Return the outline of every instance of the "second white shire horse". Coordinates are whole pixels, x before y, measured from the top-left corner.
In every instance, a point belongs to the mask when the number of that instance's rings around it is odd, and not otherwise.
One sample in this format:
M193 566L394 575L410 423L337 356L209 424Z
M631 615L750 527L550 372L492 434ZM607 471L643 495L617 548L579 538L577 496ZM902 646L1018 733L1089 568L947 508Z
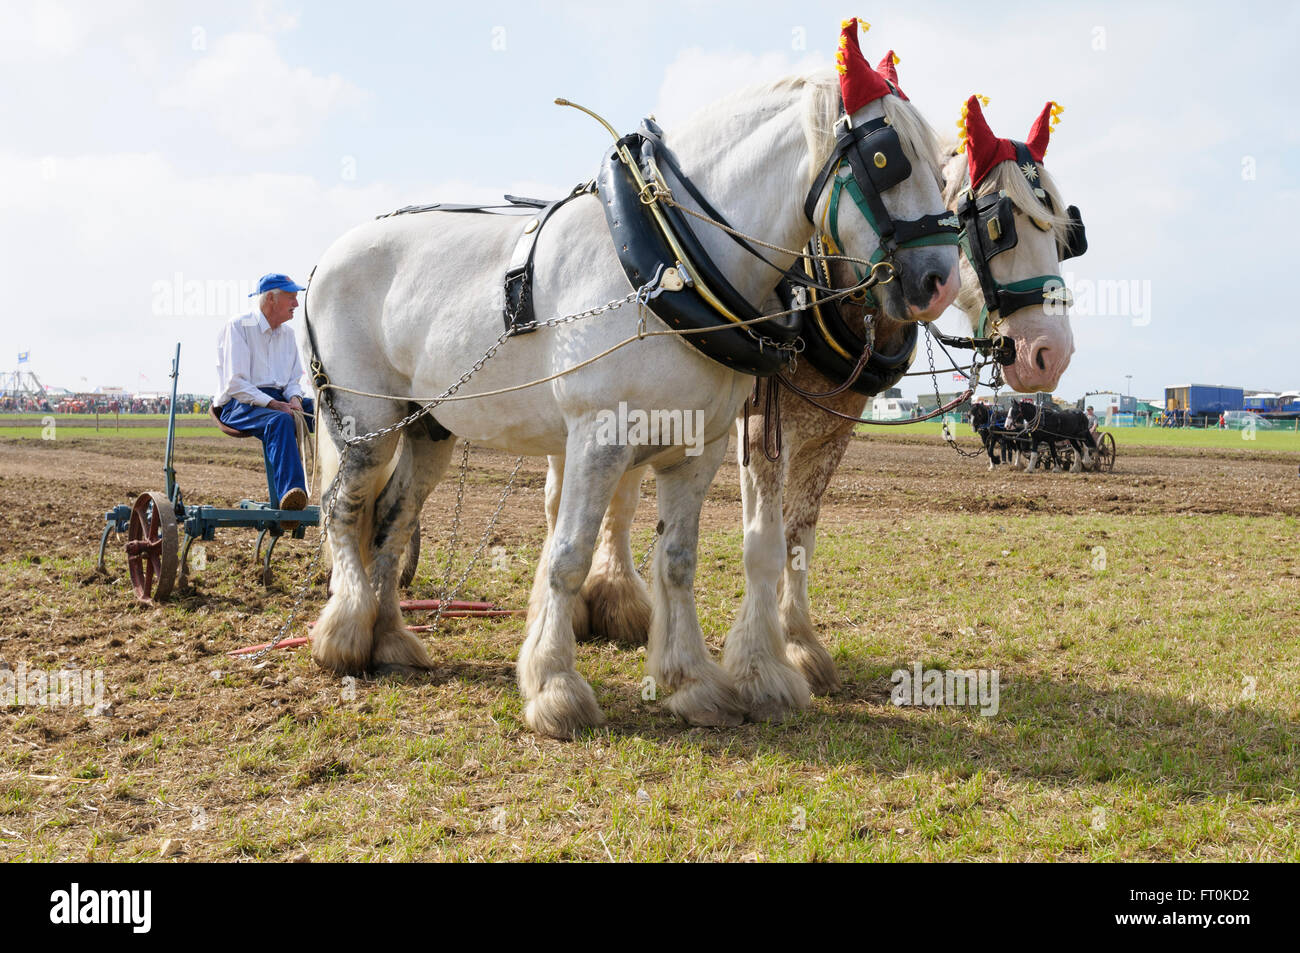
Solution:
M626 472L647 465L655 468L663 530L652 571L653 616L646 663L673 712L694 725L737 724L756 700L789 692L783 680L803 678L783 661L742 701L731 675L712 660L702 637L693 594L700 508L727 447L728 433L754 380L667 334L638 336L667 326L633 304L577 321L546 326L544 322L627 297L629 285L604 217L601 195L583 194L552 214L536 246L531 298L539 329L507 339L452 399L431 409L439 426L456 436L513 453L565 457L564 489L546 505L552 531L539 570L517 668L528 726L540 733L561 738L604 720L593 691L575 669L574 605L588 572L603 515ZM519 235L518 218L435 212L384 218L346 233L325 254L311 282L309 324L318 358L331 383L325 426L343 452L337 479L325 498L333 563L330 598L313 632L312 655L323 668L346 674L388 665L432 666L426 647L403 623L397 597L397 566L425 497L443 474L455 442L419 421L398 432L372 436L453 387L492 347L501 330L500 282ZM787 249L803 248L826 215L833 184L859 178L853 131L892 127L915 172L874 194L873 212L900 227L945 216L932 136L910 104L873 84L853 38L846 73L782 80L723 100L663 137L687 178L736 229ZM856 200L839 203L836 221L846 255L870 261L884 245L898 278L877 288L883 310L899 320L933 320L952 302L958 287L956 246L882 242ZM703 423L699 450L604 440L609 415L634 409L677 409ZM766 299L780 275L719 230L700 232L710 258L740 296L755 306ZM540 386L483 396L576 367L608 350L608 355ZM769 260L786 269L795 256L773 252ZM348 441L340 420L365 437ZM837 153L829 180L818 172Z
M756 413L738 428L744 522L745 595L726 643L724 664L753 711L760 704L771 718L807 706L810 694L829 694L840 686L833 661L816 634L809 605L808 582L822 497L852 437L855 418L861 415L869 398L851 390L817 400L820 408L780 386L779 405L780 457L774 461L765 456L764 420ZM1004 368L1007 382L1020 392L1051 391L1067 367L1074 349L1058 262L1087 249L1077 209L1067 207L1042 162L1057 105L1048 103L1024 143L996 137L985 122L978 99L972 96L964 107L961 149L944 149L945 200L953 211L962 210L967 233L963 238L962 285L956 301L978 338L995 329L1014 341L1016 360ZM579 615L595 634L631 643L644 639L651 608L633 561L629 539L643 471L628 475L620 485L606 519ZM906 326L884 311L873 317L875 354L901 356L900 369L911 362ZM793 682L786 697L748 695L778 660L787 661L804 676L806 687ZM803 360L789 382L807 391L825 394L843 381L825 377ZM563 461L553 459L547 492L561 481ZM861 324L862 308L840 301L839 311ZM830 270L838 281L848 280L848 265L833 263ZM746 428L749 442L748 463L743 463Z

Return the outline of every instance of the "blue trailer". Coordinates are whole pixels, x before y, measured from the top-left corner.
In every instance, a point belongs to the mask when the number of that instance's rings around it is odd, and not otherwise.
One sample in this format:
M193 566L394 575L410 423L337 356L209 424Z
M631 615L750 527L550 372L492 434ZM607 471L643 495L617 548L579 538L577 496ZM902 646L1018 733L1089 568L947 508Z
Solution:
M1191 418L1216 418L1221 414L1228 411L1239 411L1244 409L1245 395L1244 388L1219 385L1203 385L1191 384L1182 386L1166 388L1166 410Z

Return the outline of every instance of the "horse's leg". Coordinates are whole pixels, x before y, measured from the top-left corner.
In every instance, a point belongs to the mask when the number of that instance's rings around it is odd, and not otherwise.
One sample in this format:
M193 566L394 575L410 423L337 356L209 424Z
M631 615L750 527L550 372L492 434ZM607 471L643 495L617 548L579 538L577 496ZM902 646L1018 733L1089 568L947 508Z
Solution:
M374 643L371 659L373 667L386 666L432 668L433 663L422 640L408 629L401 614L398 588L401 562L425 501L444 473L456 442L451 436L434 442L422 429L424 423L418 422L405 431L394 470L375 503L374 556L370 568L370 579L378 599L378 612L374 628Z
M1093 452L1097 449L1096 440L1091 430L1089 430L1086 439L1079 441L1079 453L1082 463L1082 469L1090 471L1094 468Z
M585 603L589 613L591 637L602 637L633 645L645 644L650 624L651 607L649 590L637 572L631 547L631 527L634 519L646 468L640 467L630 471L621 479L602 523L598 545L590 572L581 591L581 602Z
M738 725L743 721L744 709L726 672L709 655L699 623L693 589L697 560L700 511L708 488L727 450L725 438L706 445L701 453L667 469L656 468L658 512L665 529L659 539L653 562L651 586L653 605L647 651L647 671L658 684L674 690L666 703L672 712L691 724L709 726Z
M777 462L771 461L760 451L752 451L749 465L740 468L744 521L744 547L745 591L736 621L726 638L724 662L750 720L779 720L792 711L808 707L810 690L804 676L787 661L779 610L779 589L786 553L782 503L783 484L790 465L790 453L783 453ZM737 429L741 442L745 437L743 418ZM744 454L743 443L737 453Z
M572 623L573 605L589 569L598 528L619 480L626 470L633 451L627 446L601 445L589 428L571 430L566 446L565 479L559 501L555 525L546 553L546 586L540 594L536 585L527 623L527 637L521 649L517 666L520 688L527 701L524 718L532 730L551 737L568 738L581 728L599 724L603 718L592 689L575 670L576 645Z
M808 595L808 576L815 548L816 525L825 491L851 440L851 427L832 437L812 454L796 456L787 486L785 509L786 560L781 599L781 613L787 641L786 646L787 658L803 673L813 694L827 695L839 690L841 684L830 656L816 635L811 617Z
M547 535L540 554L528 606L529 616L540 609L549 587L548 554L558 515L564 479L565 456L552 454L548 459L548 467L545 485L545 511L547 526ZM588 607L584 599L579 598L573 602L573 615L572 624L576 641L584 641L589 638L590 631Z
M378 610L378 602L367 572L374 528L374 504L396 445L396 434L350 445L345 449L334 487L323 495L322 510L330 513L329 532L332 559L331 596L312 632L312 656L321 667L342 674L359 674L369 666L373 648L373 629ZM375 418L378 426L387 426L396 419Z

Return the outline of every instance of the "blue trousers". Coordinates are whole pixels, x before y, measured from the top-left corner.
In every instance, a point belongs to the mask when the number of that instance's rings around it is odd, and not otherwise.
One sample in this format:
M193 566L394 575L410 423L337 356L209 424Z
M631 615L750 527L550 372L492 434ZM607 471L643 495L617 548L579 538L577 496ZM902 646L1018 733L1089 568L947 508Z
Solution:
M219 417L226 425L238 430L251 432L263 443L271 470L272 481L275 488L275 498L270 501L275 506L291 488L306 489L305 477L296 442L294 415L270 408L250 405L231 399L219 409ZM302 397L301 401L307 416L307 426L314 431L314 400ZM282 389L263 388L273 400L285 400Z

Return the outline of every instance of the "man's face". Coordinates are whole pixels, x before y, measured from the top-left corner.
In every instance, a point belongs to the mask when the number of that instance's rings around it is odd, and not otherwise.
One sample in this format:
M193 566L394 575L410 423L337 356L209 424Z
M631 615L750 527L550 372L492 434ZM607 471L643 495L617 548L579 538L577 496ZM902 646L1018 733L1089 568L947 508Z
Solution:
M271 296L269 303L269 313L266 314L267 322L273 329L290 320L298 304L297 292L280 291Z

